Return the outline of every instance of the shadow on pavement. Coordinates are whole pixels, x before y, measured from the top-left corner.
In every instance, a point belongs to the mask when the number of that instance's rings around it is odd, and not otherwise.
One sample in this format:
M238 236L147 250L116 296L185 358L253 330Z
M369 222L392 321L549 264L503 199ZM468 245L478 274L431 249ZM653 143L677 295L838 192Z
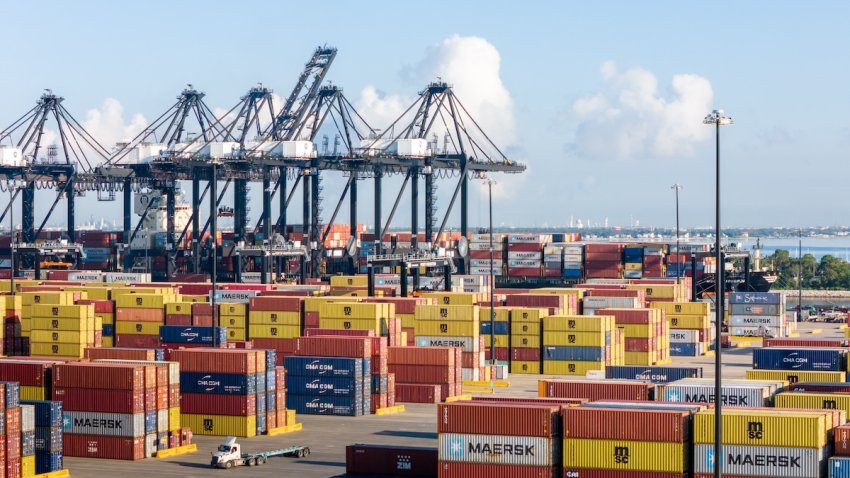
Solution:
M384 430L385 431L375 432L374 435L414 438L433 439L437 440L438 436L436 432L428 432L406 431Z

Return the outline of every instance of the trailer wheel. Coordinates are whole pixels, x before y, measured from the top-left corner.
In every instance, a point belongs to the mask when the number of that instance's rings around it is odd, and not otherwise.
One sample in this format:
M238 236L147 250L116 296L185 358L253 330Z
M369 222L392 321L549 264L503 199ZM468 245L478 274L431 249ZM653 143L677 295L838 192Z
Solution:
M247 465L250 466L256 466L257 462L257 459L255 458L249 458L247 461Z
M266 463L266 458L261 456L257 458L257 463L255 463L259 466L262 465Z

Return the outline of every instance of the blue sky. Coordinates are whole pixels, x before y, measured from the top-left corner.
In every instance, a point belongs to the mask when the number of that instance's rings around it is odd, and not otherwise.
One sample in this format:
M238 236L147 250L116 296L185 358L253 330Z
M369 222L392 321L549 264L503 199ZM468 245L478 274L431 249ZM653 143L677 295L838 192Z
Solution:
M681 204L683 226L713 225L714 151L712 131L700 121L713 108L722 106L737 124L722 131L724 223L729 226L786 226L847 224L847 152L850 147L850 97L847 93L850 3L842 2L659 2L332 2L70 2L8 3L3 7L4 28L0 30L5 74L0 75L0 125L8 125L26 111L47 86L66 98L65 105L79 120L91 119L95 135L108 144L130 130L138 113L149 122L168 107L187 82L206 92L209 106L229 109L258 80L286 95L315 46L327 43L340 49L328 79L343 87L351 100L379 127L436 75L447 79L492 129L497 142L530 167L522 177L503 179L496 198L496 223L515 226L566 225L571 219L616 225L673 225L674 217L672 183L682 183ZM119 218L119 204L104 204L87 197L83 214ZM343 181L327 174L325 218L329 217ZM469 221L486 221L482 192L473 192ZM371 185L361 185L361 219L371 224ZM441 183L439 207L444 212L453 185ZM259 187L254 187L252 216L260 214ZM39 211L47 211L50 193L39 192ZM401 226L410 220L405 206L394 224ZM64 216L61 205L55 214L57 224ZM385 186L388 211L392 186ZM294 199L290 218L301 208ZM101 117L87 115L96 108Z

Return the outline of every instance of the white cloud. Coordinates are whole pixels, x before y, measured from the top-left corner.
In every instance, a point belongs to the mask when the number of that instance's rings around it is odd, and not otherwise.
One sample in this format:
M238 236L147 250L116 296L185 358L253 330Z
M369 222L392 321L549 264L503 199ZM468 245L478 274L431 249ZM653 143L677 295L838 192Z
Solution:
M606 61L599 70L607 90L580 98L573 103L572 110L579 121L572 149L580 156L595 159L620 159L686 156L693 155L695 146L710 137L712 131L702 124L702 119L711 109L713 94L710 82L705 78L692 74L677 74L672 77L669 96L659 91L658 80L654 74L642 68L634 68L621 72L613 61Z
M82 122L83 127L110 153L117 142L129 142L147 126L147 122L144 116L139 113L133 115L126 124L124 120L124 108L118 100L113 98L106 98L100 108L90 109L86 115L86 119ZM86 145L86 155L93 164L100 161L94 161L95 156L90 153L91 149Z

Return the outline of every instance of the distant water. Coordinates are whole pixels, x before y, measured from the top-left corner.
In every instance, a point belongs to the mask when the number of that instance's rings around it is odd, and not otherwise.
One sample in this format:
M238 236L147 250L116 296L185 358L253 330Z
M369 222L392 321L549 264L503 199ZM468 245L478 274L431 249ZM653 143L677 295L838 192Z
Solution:
M808 238L804 237L802 241L802 255L811 254L819 261L824 255L831 255L845 260L850 262L850 237L830 238ZM792 238L785 238L777 239L765 238L760 240L763 251L763 256L772 255L776 250L781 249L788 250L792 258L798 257L798 239ZM756 238L751 237L747 239L730 239L729 242L736 242L741 243L743 248L750 250L756 245Z

